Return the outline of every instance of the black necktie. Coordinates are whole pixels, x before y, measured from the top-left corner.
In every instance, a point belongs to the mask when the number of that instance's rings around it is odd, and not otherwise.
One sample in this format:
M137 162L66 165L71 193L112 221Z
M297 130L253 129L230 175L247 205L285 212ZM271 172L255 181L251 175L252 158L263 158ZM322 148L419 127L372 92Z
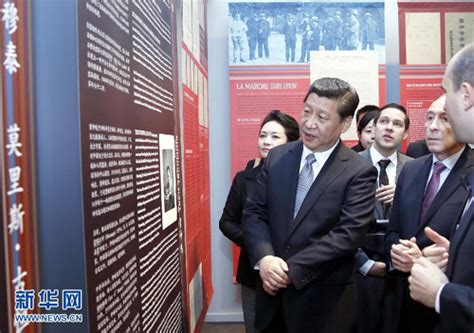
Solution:
M387 166L392 162L388 159L383 159L378 162L379 168L380 166L379 179L379 186L388 185L389 185L389 181L388 176L386 170ZM386 219L388 218L388 214L390 206L390 204L386 204L382 203L383 209L383 218Z
M379 178L379 186L386 185L390 184L389 183L388 175L387 174L386 169L388 165L389 165L391 161L387 159L383 159L385 160L380 160L378 163L380 167Z

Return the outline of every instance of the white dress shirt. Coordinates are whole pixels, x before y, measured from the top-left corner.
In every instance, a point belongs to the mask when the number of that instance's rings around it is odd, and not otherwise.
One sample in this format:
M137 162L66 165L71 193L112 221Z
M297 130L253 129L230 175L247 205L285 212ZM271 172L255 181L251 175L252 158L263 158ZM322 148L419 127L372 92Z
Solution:
M387 158L380 154L372 145L369 149L369 153L371 160L373 164L376 168L378 173L377 182L378 184L379 180L380 170L380 165L377 163L381 160L389 159L392 162L387 165L386 170L390 185L396 185L396 173L398 162L398 154L396 150ZM369 259L359 268L359 272L364 276L366 276L370 270L375 264L375 260Z
M338 140L332 147L325 151L321 152L313 152L303 144L303 150L300 163L300 165L299 172L300 174L303 168L306 163L306 157L310 154L314 154L316 161L312 164L313 172L313 182L319 174L329 157L336 147L340 140Z
M389 159L392 162L388 164L386 170L390 185L395 185L396 183L396 173L398 161L398 154L396 150L387 158L382 155L372 146L369 149L369 151L370 157L379 174L380 174L380 167L378 163L381 160Z
M440 174L440 182L438 190L440 189L449 175L449 174L460 157L463 152L466 148L462 148L464 149L461 149L457 152L453 154L441 161L444 165L446 167ZM429 175L427 181L425 185L425 191L428 184L429 182L433 173L434 165L436 162L440 161L433 153L432 155L433 159Z

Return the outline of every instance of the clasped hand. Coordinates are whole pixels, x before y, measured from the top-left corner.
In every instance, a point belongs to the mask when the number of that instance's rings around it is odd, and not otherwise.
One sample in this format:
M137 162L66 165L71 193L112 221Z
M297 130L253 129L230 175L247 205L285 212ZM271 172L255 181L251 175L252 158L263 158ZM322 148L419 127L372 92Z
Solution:
M289 283L290 285L290 280L288 276L288 266L286 262L281 258L271 255L267 255L261 259L259 264L260 274L263 283L263 287L266 292L271 295L274 296L280 288L286 288Z
M391 252L391 259L393 267L398 270L407 273L411 270L414 260L422 255L421 251L416 243L416 238L412 237L410 240L400 239L399 244L392 245Z

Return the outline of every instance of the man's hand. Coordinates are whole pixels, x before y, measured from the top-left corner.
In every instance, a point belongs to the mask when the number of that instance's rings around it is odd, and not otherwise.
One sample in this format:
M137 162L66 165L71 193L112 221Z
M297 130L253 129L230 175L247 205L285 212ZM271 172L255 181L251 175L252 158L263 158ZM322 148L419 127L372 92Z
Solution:
M377 187L375 198L385 204L390 204L393 202L395 191L396 186L394 185L383 185L378 188Z
M435 243L427 247L422 251L424 257L433 263L438 267L445 273L447 265L449 254L449 248L450 244L449 240L442 236L438 233L429 227L426 227L424 230L426 236Z
M439 289L444 283L449 282L445 274L434 264L424 257L417 258L411 270L411 274L408 280L409 282L410 296L415 300L422 303L427 306L433 308L435 307L436 297Z
M276 294L277 290L281 288L285 288L290 282L289 278L287 274L288 270L288 266L286 262L282 259L278 257L269 255L262 258L259 263L260 272L260 276L262 280L264 290L269 294L273 296Z
M367 275L379 277L384 277L386 274L386 266L384 262L377 261L376 260L374 264L368 272Z
M400 243L392 245L391 252L391 259L393 267L398 270L407 273L411 270L413 264L413 260L421 256L422 254L419 248L416 243L416 238L413 237L409 240L400 239Z

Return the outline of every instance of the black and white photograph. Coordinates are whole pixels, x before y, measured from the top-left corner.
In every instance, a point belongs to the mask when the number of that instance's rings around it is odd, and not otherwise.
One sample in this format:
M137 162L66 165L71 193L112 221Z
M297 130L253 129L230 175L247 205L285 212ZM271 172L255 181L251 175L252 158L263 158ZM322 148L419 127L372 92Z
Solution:
M310 63L310 51L337 51L366 50L377 51L379 58L379 63L385 64L385 36L384 3L362 3L282 2L271 3L253 2L248 3L236 2L229 4L228 31L229 35L229 64L233 65L301 64Z
M162 225L164 229L171 224L176 221L177 216L176 201L176 179L174 162L175 156L175 152L174 145L175 139L173 135L160 134L159 138L160 142L160 153L161 187L161 198L163 221Z

